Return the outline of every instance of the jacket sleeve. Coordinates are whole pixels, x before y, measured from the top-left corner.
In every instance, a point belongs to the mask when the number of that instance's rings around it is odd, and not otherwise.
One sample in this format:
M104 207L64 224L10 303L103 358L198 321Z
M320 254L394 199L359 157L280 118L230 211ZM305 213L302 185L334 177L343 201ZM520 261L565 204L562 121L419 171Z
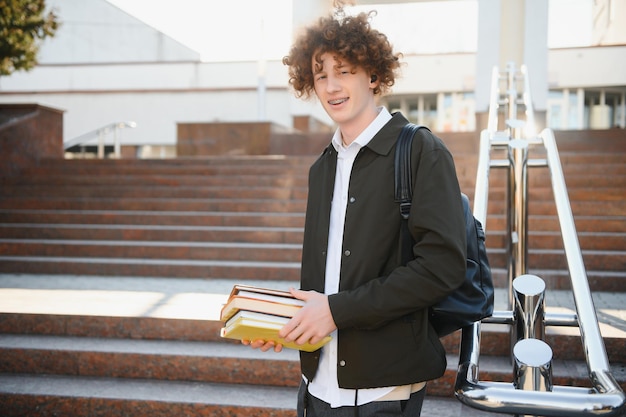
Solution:
M356 327L361 328L376 328L388 322L432 305L444 298L462 284L465 276L466 263L465 224L459 185L452 156L441 140L425 129L419 129L413 144L412 156L413 178L413 198L409 221L409 228L416 242L413 248L414 259L408 262L406 266L398 266L389 275L370 280L356 288L329 296L330 308L338 328Z

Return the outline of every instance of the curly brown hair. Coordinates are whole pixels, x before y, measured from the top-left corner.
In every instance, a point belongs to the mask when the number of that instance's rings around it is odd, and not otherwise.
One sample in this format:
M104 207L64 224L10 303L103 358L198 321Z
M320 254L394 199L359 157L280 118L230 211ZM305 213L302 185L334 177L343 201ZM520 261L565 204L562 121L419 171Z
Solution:
M393 52L393 48L385 35L370 27L370 17L376 12L360 13L355 16L347 16L340 10L331 15L320 18L316 24L306 28L305 32L296 40L290 51L289 55L283 58L283 64L288 66L289 82L295 90L297 97L309 98L314 91L314 82L312 64L312 59L321 64L320 56L326 53L332 53L338 61L344 60L351 65L362 68L369 74L375 74L380 82L374 91L374 95L387 92L395 83L396 71L400 66L400 61L401 54Z

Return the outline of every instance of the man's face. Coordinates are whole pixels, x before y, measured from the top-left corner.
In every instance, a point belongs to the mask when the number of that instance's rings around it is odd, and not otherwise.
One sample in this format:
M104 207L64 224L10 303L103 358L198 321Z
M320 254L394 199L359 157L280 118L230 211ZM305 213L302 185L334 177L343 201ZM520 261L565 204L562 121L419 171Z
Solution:
M349 124L358 129L361 125L364 129L376 115L376 106L373 91L377 81L371 83L371 77L361 67L356 67L345 61L340 61L331 53L325 53L320 56L321 63L312 58L312 68L314 76L314 89L317 96L328 115L341 127Z

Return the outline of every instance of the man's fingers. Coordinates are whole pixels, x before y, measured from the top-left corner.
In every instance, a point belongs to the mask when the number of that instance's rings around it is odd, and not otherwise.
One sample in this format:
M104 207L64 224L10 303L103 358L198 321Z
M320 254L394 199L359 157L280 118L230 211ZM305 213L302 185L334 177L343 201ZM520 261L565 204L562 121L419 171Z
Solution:
M281 343L277 343L274 341L266 341L262 339L258 339L253 341L247 340L242 340L242 343L249 346L254 349L259 349L264 352L268 351L268 350L272 349L276 352L281 352L283 347Z
M304 333L295 340L297 344L301 345L306 343L315 344L321 341L327 335L321 335L314 333L316 332L311 331L311 332Z
M294 322L293 325L290 320L279 332L279 336L289 342L295 341L301 334L303 331L298 329L298 325Z
M279 336L284 339L288 341L292 341L296 339L300 334L298 331L299 322L300 318L297 312L296 315L289 320L279 331Z
M293 288L290 288L290 293L296 298L305 301L307 301L309 293L309 291L306 291Z

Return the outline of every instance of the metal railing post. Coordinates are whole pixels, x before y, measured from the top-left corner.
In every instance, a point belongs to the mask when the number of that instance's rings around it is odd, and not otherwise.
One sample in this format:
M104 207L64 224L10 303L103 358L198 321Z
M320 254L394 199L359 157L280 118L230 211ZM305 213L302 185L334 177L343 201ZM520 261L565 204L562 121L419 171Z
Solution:
M516 389L535 391L552 391L552 350L548 344L544 342L545 336L544 314L545 310L545 282L540 278L534 275L523 275L516 278L513 283L515 303L515 343L513 348L514 370L514 379L513 383Z
M551 392L553 387L552 382L552 350L549 345L542 340L536 339L523 339L516 343L513 350L514 360L514 385L516 389L528 391ZM518 413L517 417L539 417L541 416L519 415Z
M543 340L545 336L544 316L545 312L545 282L540 278L534 275L525 274L518 277L514 280L513 285L515 304L514 314L516 323L515 327L516 343L523 339L538 339Z
M98 142L97 155L99 159L103 159L104 157L104 133L102 129L101 128L98 132Z
M508 272L509 304L509 308L513 308L513 298L512 283L515 278L526 273L527 269L526 261L527 257L527 212L528 202L527 179L528 144L525 140L515 139L509 142L508 147L509 171L508 198L507 207L509 215L507 220L509 257Z
M114 157L119 159L121 156L121 147L118 134L120 129L119 125L116 125L114 129Z
M518 94L516 86L516 70L515 65L512 61L507 64L507 73L508 79L507 88L507 92L508 100L507 98L508 110L508 119L511 120L517 119L517 100Z

